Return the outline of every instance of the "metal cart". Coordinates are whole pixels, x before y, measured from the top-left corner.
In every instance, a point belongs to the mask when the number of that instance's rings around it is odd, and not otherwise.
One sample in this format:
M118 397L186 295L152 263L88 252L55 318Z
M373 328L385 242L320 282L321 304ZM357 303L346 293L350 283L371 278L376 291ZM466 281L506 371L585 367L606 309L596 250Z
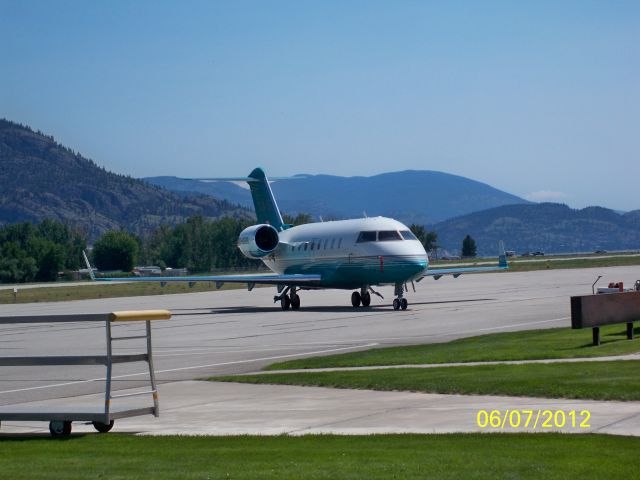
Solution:
M104 433L110 431L116 419L149 414L159 417L159 403L152 357L151 320L169 320L172 314L166 310L145 310L143 311L122 311L105 314L86 314L0 317L0 324L73 322L104 322L106 329L106 355L56 356L0 357L0 367L21 366L102 365L106 366L104 408L99 410L74 408L56 410L37 407L28 408L18 405L0 406L0 421L49 421L49 428L52 436L65 436L70 434L72 421L91 422L97 431ZM112 394L112 364L128 362L148 362L150 390L116 395ZM121 336L115 338L112 334L112 322L144 321L146 325L145 333L141 335ZM111 400L138 395L151 395L153 400L152 406L132 409L119 409L111 406ZM127 354L113 354L113 341L131 340L146 339L146 349L145 353Z

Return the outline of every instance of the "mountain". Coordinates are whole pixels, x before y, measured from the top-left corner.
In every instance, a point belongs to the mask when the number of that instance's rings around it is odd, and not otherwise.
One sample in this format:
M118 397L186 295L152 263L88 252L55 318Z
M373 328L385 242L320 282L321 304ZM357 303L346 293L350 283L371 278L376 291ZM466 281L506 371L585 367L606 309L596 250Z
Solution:
M503 240L507 250L514 250L518 253L529 251L542 251L548 253L579 252L591 252L597 250L613 250L640 249L640 210L635 210L622 215L612 210L600 207L589 207L579 210L572 209L563 204L544 203L540 204L502 206L444 221L428 227L438 233L438 245L449 251L459 251L465 235L470 234L476 241L479 254L493 255L497 253L499 240Z
M159 187L137 179L112 173L56 142L53 138L18 124L0 118L0 224L27 221L39 222L45 218L56 219L85 230L92 239L107 230L121 228L137 233L145 232L161 223L179 223L194 215L216 218L223 216L234 216L242 218L252 218L253 214L249 211L224 201L201 195L180 196Z
M380 215L395 218L405 223L429 224L477 211L508 204L529 203L525 200L482 183L463 177L435 171L413 171L409 170L366 177L345 177L325 175L306 175L295 178L273 182L272 188L280 209L288 214L308 213L317 219L320 215L325 219L334 218L339 219L361 217L365 211L368 216ZM203 183L196 180L186 180L173 177L149 177L146 181L183 194L196 192L209 195L248 207L252 206L250 194L247 189L228 182Z

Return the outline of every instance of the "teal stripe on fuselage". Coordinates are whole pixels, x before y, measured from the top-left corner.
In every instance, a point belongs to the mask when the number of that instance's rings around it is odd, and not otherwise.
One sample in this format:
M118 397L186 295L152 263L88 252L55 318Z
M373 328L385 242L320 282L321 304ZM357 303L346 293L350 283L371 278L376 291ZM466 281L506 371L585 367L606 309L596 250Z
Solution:
M326 288L337 288L352 289L359 288L365 285L374 285L403 283L413 278L426 269L428 263L425 256L384 256L381 264L379 256L353 257L346 261L344 257L309 259L292 259L292 263L284 268L284 274L319 274L322 278L321 282L314 285Z

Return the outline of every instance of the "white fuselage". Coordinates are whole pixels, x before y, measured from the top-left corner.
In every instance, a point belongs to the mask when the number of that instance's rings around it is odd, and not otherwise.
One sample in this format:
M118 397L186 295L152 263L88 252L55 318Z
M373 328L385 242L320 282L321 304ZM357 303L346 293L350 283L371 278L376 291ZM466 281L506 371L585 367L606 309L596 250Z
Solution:
M306 224L290 228L279 233L279 243L276 249L261 260L271 269L278 274L314 273L322 275L321 287L338 288L358 288L367 285L396 284L406 282L420 275L428 267L428 257L421 243L410 232L408 227L393 219L381 217L357 219Z

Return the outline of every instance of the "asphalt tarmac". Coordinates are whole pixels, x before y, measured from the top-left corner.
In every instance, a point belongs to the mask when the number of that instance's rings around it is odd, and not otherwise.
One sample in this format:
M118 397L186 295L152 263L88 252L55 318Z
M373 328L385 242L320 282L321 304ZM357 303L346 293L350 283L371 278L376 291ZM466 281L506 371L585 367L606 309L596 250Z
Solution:
M243 290L215 291L202 293L0 306L0 315L37 315L75 313L95 313L134 309L165 308L173 312L172 320L155 322L153 326L155 367L159 383L174 383L166 391L194 383L185 381L215 375L252 372L273 361L394 345L442 342L457 338L494 332L570 325L570 296L591 293L591 285L598 275L603 276L599 285L612 281L633 285L640 276L640 267L610 267L604 268L475 274L458 278L444 277L437 281L427 278L416 285L416 294L409 285L408 311L392 311L392 287L380 288L385 300L373 296L372 307L355 309L350 306L350 291L301 291L302 310L284 312L273 302L274 288L257 288L250 292ZM104 367L3 367L0 371L0 405L95 394L104 389ZM98 324L42 324L0 325L0 356L103 354L105 349L105 328ZM115 390L144 385L146 364L120 364L114 368ZM140 351L132 342L119 342L116 353ZM116 326L116 333L127 334L141 326ZM212 391L205 388L209 402ZM164 408L172 409L165 399ZM192 398L196 404L202 399Z

